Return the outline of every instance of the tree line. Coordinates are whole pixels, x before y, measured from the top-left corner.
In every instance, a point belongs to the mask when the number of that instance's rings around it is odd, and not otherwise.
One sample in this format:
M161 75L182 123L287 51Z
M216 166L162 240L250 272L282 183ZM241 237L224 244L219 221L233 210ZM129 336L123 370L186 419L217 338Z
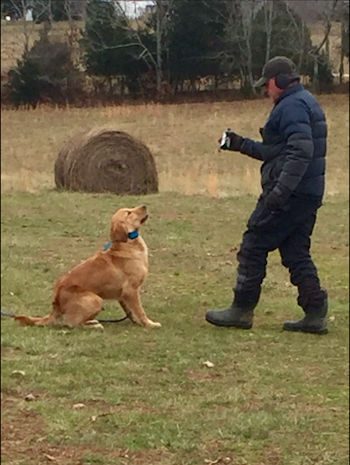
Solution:
M341 82L344 59L349 57L349 1L337 0L323 2L323 10L320 14L324 35L320 43L313 45L307 23L292 6L294 2L279 0L154 0L142 15L130 18L118 0L37 0L8 0L2 3L2 15L6 5L14 11L24 14L29 5L33 10L34 20L42 24L39 38L30 49L28 43L21 58L9 73L8 96L15 105L28 104L34 106L39 102L72 103L86 99L87 94L110 101L121 101L125 98L139 98L157 100L165 100L185 92L194 92L199 89L205 89L213 93L235 86L244 97L254 95L253 81L258 77L265 62L273 56L282 55L290 57L296 64L300 73L307 77L314 91L330 87L333 81L329 50L329 38L332 22L336 20L341 23L341 45L339 54ZM52 21L69 21L70 31L65 42L54 41L50 36Z

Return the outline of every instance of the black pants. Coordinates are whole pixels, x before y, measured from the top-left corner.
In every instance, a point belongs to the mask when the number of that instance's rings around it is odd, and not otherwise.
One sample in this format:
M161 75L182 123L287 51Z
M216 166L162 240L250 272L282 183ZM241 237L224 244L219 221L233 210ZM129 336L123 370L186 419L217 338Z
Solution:
M237 282L234 288L236 302L244 307L254 307L259 299L262 282L266 275L267 256L269 252L278 249L281 256L282 264L289 269L291 283L298 287L298 304L306 311L316 309L322 305L326 295L325 291L321 289L316 267L311 258L310 253L311 237L316 219L317 210L320 204L319 202L302 200L295 198L291 198L288 211L280 211L272 213L264 207L263 200L259 200L248 222L248 228L245 232L237 257L239 263L238 270Z

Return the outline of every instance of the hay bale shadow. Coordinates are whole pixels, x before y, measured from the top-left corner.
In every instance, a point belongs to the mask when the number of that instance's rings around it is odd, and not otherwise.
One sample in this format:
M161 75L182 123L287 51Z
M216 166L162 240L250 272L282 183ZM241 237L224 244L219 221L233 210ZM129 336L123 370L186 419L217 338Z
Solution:
M124 132L100 128L76 135L65 144L59 153L55 163L54 171L55 175L55 183L57 188L66 190L98 193L111 192L118 194L132 194L136 195L154 193L158 192L158 176L153 156L145 144Z

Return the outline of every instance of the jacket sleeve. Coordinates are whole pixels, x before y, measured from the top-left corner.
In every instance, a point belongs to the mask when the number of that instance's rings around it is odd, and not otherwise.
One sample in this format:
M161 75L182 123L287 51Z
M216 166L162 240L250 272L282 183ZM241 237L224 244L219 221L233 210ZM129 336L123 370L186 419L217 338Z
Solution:
M240 150L241 153L249 156L252 158L260 160L264 160L263 151L264 151L264 147L263 143L259 142L253 140L248 138L244 138Z
M279 155L285 144L282 142L274 144L270 144L270 145L252 140L248 138L244 138L240 150L240 152L253 158L259 160L266 161L275 157Z

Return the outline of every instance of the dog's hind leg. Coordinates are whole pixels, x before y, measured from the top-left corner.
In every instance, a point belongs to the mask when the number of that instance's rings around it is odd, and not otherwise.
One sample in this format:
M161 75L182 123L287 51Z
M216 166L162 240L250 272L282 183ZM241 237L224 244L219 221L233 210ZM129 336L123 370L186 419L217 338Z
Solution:
M63 323L71 327L76 327L97 328L101 329L102 325L95 319L98 314L102 309L102 305L103 299L93 292L85 291L79 292L72 292L69 298L64 300L66 301L61 306Z

